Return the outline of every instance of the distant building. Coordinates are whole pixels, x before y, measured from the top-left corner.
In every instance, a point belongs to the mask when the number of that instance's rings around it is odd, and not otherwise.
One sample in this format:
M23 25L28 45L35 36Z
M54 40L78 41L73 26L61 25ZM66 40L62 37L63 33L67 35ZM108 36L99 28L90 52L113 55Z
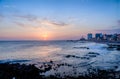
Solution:
M112 34L108 35L106 37L108 41L112 41Z
M88 40L90 40L94 37L92 37L92 33L89 33L87 36Z
M117 34L113 34L112 36L112 40L115 41L117 41Z
M107 34L103 34L103 40L107 40Z
M117 35L117 40L120 41L120 34Z
M111 34L107 35L109 34L104 34L103 36L103 40L113 41L117 41L117 34Z
M95 35L95 39L98 40L102 40L103 38L103 37L102 33L96 33Z
M94 41L98 40L99 41L119 41L120 43L120 34L114 33L116 34L108 34L96 33L94 39L92 33L88 33L87 36L87 40ZM80 39L83 40L85 39Z

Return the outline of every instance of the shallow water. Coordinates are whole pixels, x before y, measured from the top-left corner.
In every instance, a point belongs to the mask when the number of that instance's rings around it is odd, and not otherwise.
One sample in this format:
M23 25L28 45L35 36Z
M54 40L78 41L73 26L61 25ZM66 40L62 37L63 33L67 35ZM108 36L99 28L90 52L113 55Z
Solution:
M39 67L44 63L49 64L49 61L53 61L53 65L51 70L43 74L47 75L46 76L50 75L54 75L58 74L61 76L71 75L72 76L77 76L82 73L86 71L88 68L92 67L96 67L104 69L114 69L119 70L120 68L120 56L119 51L118 51L114 49L107 49L107 45L106 44L102 44L90 42L83 42L79 41L77 42L59 41L1 41L0 44L0 63L10 62L11 63L19 63L32 64L36 64L37 67ZM59 64L65 64L58 67Z

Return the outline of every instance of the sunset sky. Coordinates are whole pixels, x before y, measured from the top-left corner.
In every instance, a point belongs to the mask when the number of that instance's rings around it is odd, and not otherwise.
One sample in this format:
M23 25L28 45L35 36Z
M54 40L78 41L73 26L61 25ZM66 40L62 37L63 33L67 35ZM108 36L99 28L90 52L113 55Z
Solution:
M74 39L78 39L82 36L84 36L84 38L87 33L95 33L99 32L108 33L120 33L120 0L0 0L0 40L55 40Z

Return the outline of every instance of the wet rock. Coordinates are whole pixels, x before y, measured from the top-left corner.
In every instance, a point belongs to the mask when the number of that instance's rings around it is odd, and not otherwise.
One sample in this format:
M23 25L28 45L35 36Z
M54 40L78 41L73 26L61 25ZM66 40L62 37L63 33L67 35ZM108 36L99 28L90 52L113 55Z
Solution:
M18 64L14 64L4 63L5 64L0 64L0 79L10 79L14 78L17 79L23 79L27 78L28 79L32 79L36 78L36 79L40 78L39 73L39 69L37 68L33 65L24 65L26 64L21 65L17 63Z
M72 48L79 49L90 49L87 47L74 47Z
M85 59L89 60L90 58L85 56L83 57L81 57L81 59Z
M53 63L52 59L51 61L50 59L50 63Z
M120 44L119 43L115 44L114 43L112 44L108 44L108 48L106 49L113 49L120 50Z
M89 53L85 55L85 57L90 58L91 57L95 57L101 54L93 52L89 52Z
M100 55L99 53L91 52L87 53L89 54Z
M120 50L120 47L119 47L117 48L116 49L116 50Z
M46 76L38 74L41 73L40 70L41 69L36 68L35 65L31 65L19 64L15 64L3 63L5 64L0 64L0 79L120 79L120 71L116 71L115 69L101 70L103 69L92 68L92 67L88 69L86 73L80 74L78 76L66 75L63 77L58 73L57 73L54 75ZM47 64L46 64L45 63L46 67L48 67L48 70L52 68L49 68L50 67L52 66ZM63 63L65 64L60 64L61 66L68 65L67 63ZM76 72L72 73L76 75L77 73L75 69L75 71ZM117 66L114 68L118 68ZM65 72L62 74L66 74Z
M67 55L64 57L69 58L81 58L79 56L71 55Z

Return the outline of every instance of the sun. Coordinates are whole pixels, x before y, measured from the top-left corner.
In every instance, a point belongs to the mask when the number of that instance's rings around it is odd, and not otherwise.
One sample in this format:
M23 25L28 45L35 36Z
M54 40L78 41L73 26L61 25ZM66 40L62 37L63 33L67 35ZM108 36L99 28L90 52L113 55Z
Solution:
M48 40L49 35L47 34L49 33L43 33L42 36L43 40Z

